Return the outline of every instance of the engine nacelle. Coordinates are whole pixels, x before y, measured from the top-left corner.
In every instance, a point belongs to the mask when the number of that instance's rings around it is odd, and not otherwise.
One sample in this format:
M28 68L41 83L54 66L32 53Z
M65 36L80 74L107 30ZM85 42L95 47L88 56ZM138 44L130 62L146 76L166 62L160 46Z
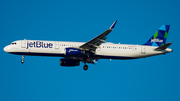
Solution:
M85 51L81 50L82 49L72 48L65 48L65 54L68 55L78 55L85 54Z
M65 59L60 59L60 65L63 66L79 66L80 65L80 61L71 59L67 59L63 58Z

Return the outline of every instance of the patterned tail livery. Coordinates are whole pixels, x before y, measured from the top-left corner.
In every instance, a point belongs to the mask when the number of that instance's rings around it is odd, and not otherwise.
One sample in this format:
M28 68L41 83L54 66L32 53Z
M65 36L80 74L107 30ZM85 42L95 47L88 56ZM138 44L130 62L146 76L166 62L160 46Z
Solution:
M146 41L148 42L143 45L154 46L159 46L159 47L167 43L166 42L166 41L168 33L170 26L171 25L162 25L159 29L148 41Z

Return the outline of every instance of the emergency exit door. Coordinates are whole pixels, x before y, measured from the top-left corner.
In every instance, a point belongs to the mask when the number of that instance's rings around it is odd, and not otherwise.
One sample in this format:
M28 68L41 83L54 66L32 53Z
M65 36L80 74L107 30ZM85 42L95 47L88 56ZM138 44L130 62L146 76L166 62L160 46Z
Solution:
M59 49L59 42L55 42L55 49Z

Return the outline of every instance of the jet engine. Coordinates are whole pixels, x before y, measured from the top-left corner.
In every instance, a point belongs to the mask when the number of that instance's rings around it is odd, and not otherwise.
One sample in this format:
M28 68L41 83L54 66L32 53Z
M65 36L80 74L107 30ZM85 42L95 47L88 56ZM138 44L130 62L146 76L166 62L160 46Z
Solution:
M68 55L80 55L85 54L85 51L81 50L82 49L72 48L65 48L65 54Z

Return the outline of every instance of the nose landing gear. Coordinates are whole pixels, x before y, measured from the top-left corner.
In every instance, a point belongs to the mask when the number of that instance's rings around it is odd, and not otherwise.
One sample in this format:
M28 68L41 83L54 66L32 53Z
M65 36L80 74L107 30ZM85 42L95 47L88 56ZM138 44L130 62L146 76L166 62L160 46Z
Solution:
M24 57L26 56L22 55L22 59L21 62L23 65L24 61Z

